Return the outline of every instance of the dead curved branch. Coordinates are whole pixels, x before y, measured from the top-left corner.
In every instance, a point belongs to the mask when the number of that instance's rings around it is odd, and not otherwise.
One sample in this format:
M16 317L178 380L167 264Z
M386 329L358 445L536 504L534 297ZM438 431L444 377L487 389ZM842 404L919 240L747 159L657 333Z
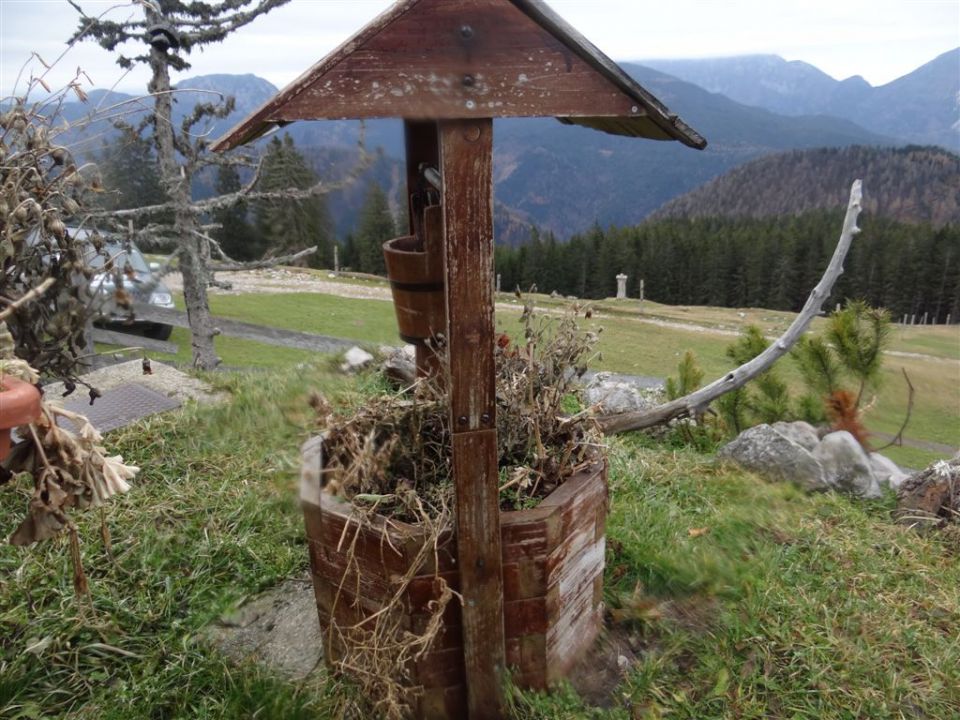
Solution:
M605 434L610 434L653 427L680 418L704 412L711 402L725 394L739 388L760 375L788 351L805 332L829 295L837 279L843 272L843 263L853 238L860 230L856 223L861 210L862 192L862 182L858 178L853 184L840 238L832 257L822 277L809 296L802 310L787 330L765 350L753 359L706 386L685 396L648 410L623 413L598 418L599 426Z

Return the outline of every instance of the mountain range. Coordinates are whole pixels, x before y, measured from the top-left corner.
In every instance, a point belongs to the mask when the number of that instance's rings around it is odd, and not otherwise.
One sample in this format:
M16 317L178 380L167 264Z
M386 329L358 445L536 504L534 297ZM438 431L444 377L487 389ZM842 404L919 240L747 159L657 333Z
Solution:
M498 241L513 244L526 240L528 223L567 237L596 223L622 225L637 224L664 204L753 159L796 149L861 145L895 147L910 141L939 142L948 147L957 137L958 72L950 72L960 58L960 49L943 55L892 83L876 88L854 78L839 83L807 63L789 63L774 56L748 56L711 61L703 60L653 62L655 66L621 63L627 72L707 138L710 146L700 152L669 142L641 141L560 124L552 118L498 120L494 126L494 171ZM253 75L209 75L179 81L174 123L179 123L197 101L211 101L213 92L235 97L235 112L196 130L215 139L277 92L273 84ZM355 151L360 125L353 121L297 122L285 128L321 177L334 178ZM365 180L374 179L390 191L396 207L403 203L399 196L403 151L402 126L396 119L365 122L366 145L383 151ZM332 212L341 234L350 228L364 193L352 190L339 198ZM94 91L86 105L67 103L63 115L75 123L91 108L129 100L131 96ZM111 135L100 125L69 133L89 149ZM210 192L209 181L194 188L200 195Z
M677 60L647 60L645 65L695 84L711 92L722 94L738 102L790 116L824 114L847 119L873 132L905 139L920 144L937 144L955 152L960 151L960 46L942 54L909 74L876 88L858 74L839 82L811 64L800 61L787 61L777 55L752 55L724 58Z

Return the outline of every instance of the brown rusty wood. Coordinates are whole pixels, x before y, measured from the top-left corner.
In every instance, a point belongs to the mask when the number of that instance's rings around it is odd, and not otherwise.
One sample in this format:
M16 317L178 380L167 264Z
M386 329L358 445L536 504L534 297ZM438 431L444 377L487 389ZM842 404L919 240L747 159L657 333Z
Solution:
M463 599L462 622L464 658L470 720L483 720L503 717L503 672L505 668L503 601L497 492L496 431L492 429L453 434L453 469L456 491L457 541L461 591Z
M492 280L493 264L492 131L492 120L445 121L441 123L441 157L443 181L442 200L446 249L447 310L451 389L451 408L454 432L495 428L494 306Z
M492 148L492 119L440 122L443 224L446 249L446 277L453 477L456 495L457 543L464 605L462 619L469 715L472 720L503 717L502 683L505 660L495 409L494 329L492 277L493 245Z
M469 4L458 0L424 0L393 21L388 30L375 35L344 58L326 68L287 103L275 119L398 117L413 118L515 117L536 115L645 117L645 111L633 99L511 3L500 0L475 0ZM649 122L659 136L665 132Z
M426 121L404 120L404 129L406 164L406 191L408 197L419 189L420 183L420 165L425 164L434 168L439 168L439 141L437 125L436 121L430 120ZM412 207L408 205L409 217L409 234L414 234L415 228L412 213Z
M433 120L422 121L404 120L404 129L406 160L406 185L408 198L420 189L420 168L422 164L439 169L439 142L437 122ZM423 240L437 240L429 243L422 249L429 254L437 252L442 253L442 218L435 209L432 213L425 213L425 217L414 220L414 207L412 201L408 206L409 233L413 235L419 226L427 236ZM417 342L416 347L416 367L418 377L441 375L442 364L434 346L426 342ZM442 272L442 256L439 264Z
M396 4L307 71L213 145L218 152L252 141L275 125L297 120L390 117L425 120L463 118L556 116L563 121L581 124L613 134L677 141L702 149L706 141L561 19L536 0L404 0Z

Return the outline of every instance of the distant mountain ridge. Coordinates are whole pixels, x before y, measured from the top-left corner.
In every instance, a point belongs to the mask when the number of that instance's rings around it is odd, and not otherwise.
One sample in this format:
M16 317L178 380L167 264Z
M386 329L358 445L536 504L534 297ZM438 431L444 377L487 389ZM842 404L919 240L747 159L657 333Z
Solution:
M515 244L527 240L527 225L536 225L563 238L597 224L635 225L665 203L753 159L794 149L858 145L895 146L904 144L899 137L872 132L847 119L822 115L787 115L747 105L655 69L631 63L621 63L625 70L709 139L708 149L700 152L672 143L617 137L583 128L562 125L552 118L499 120L494 124L494 193L501 210L496 230L499 243ZM217 100L220 94L235 96L235 110L226 118L205 120L193 130L213 141L275 94L278 89L263 79L250 74L201 76L178 81L173 121L179 124L197 101ZM357 121L297 122L284 128L321 176L333 179L341 164L330 159L354 152L361 125ZM397 180L403 153L402 125L396 120L370 120L364 124L368 149L382 148L385 156L360 184L376 179L389 191L395 208L403 207ZM102 108L128 99L132 96L94 91L89 104L69 103L64 110L68 117L81 117L99 102ZM340 233L352 227L357 202L353 192L346 192L333 210ZM101 126L77 132L87 150L94 150L114 132ZM811 66L805 66L812 87L827 76ZM211 192L212 177L194 186L200 195Z
M942 54L908 74L884 85L873 87L859 75L838 81L812 65L801 61L787 61L776 55L748 55L722 58L677 60L644 60L643 64L700 86L711 92L720 93L736 101L790 116L824 114L848 119L869 130L923 144L937 144L955 152L960 151L960 47Z
M850 183L857 178L864 180L864 213L912 224L925 223L938 227L951 223L960 225L960 156L936 147L881 148L855 146L843 148L800 150L763 157L736 168L696 189L669 202L649 217L650 221L668 218L764 218L797 215L812 210L846 207Z

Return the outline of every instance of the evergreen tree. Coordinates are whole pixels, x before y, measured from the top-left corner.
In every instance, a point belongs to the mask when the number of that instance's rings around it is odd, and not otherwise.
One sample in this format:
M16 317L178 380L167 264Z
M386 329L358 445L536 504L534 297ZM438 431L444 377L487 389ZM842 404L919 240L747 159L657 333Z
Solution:
M325 197L313 196L305 199L292 199L286 198L261 201L255 205L257 231L270 254L278 255L303 247L317 246L317 251L309 260L310 265L317 267L328 267L332 262L333 233L332 224ZM264 160L261 179L258 187L267 192L289 188L307 189L317 183L317 178L295 146L291 137L287 133L282 141L276 137L269 143Z
M378 274L385 274L385 269L382 248L383 243L397 235L393 217L390 211L386 196L379 184L374 182L369 186L366 197L359 216L359 223L355 239L359 269L363 272Z
M213 215L214 221L222 226L211 234L220 244L222 249L230 258L241 261L252 260L262 257L266 248L263 238L254 232L247 218L247 203L241 202L235 205L215 211ZM234 166L225 165L218 168L215 191L219 194L234 193L241 189L239 174Z
M358 253L355 238L353 233L348 233L345 237L343 242L340 246L340 265L342 269L354 270L358 270L360 266Z
M99 196L101 206L107 210L128 209L163 203L167 200L160 179L152 140L143 138L131 127L121 127L121 133L112 144L105 143L96 160L106 192Z

